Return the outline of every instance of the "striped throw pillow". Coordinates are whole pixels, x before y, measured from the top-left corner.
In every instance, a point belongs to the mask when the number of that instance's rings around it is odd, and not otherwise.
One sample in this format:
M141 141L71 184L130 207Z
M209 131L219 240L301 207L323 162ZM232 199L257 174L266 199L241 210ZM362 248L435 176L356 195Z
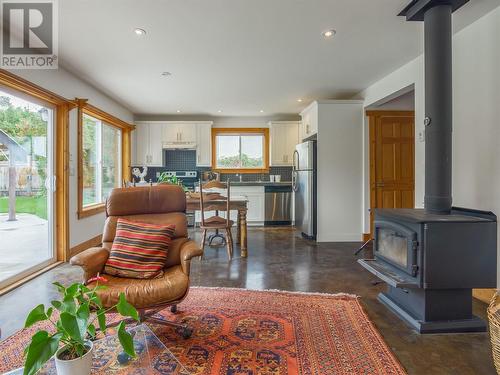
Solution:
M110 255L105 265L104 272L108 274L121 277L145 279L158 277L162 275L167 256L169 245L174 235L175 229L175 225L158 225L129 221L125 219L118 219L115 238L111 250Z

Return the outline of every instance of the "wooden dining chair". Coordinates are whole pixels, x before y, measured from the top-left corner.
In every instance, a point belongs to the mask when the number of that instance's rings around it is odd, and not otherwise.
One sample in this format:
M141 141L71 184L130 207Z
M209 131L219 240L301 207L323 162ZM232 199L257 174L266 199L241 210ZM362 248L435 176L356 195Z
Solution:
M200 227L202 230L202 234L201 249L204 250L205 243L206 239L207 231L212 230L218 231L221 230L225 230L226 234L226 244L228 257L231 261L233 253L233 241L231 229L234 224L234 221L230 220L230 182L225 183L218 181L210 181L205 184L204 185L200 179L200 199L201 221ZM210 199L208 193L204 198L204 190L213 189L226 189L226 197L219 196L216 198ZM226 200L226 218L221 217L218 213L221 206L214 204L214 200L219 200L224 199ZM204 218L207 211L216 211L216 215L208 218Z

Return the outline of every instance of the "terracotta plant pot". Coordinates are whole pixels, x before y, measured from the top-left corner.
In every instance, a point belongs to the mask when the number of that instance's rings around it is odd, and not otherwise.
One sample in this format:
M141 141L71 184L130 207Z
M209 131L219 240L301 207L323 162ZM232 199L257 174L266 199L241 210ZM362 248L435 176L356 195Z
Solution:
M86 341L85 344L88 348L88 351L81 357L71 360L65 360L59 359L59 355L67 348L63 347L58 350L55 355L55 362L58 375L89 375L91 371L93 354L93 343L90 341Z

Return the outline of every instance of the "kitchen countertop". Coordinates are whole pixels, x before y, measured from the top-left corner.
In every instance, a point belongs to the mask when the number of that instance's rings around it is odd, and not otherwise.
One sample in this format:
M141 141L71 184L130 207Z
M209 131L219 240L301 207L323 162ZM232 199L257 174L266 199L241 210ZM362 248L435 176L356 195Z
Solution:
M235 181L231 180L231 186L291 186L293 182L289 181L274 182L266 181Z

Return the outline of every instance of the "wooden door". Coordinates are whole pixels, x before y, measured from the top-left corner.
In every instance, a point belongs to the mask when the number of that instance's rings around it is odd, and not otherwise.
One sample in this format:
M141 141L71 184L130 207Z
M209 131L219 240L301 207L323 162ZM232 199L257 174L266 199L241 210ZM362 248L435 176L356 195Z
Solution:
M370 229L373 235L373 217L375 208L414 208L414 151L415 147L414 130L414 111L368 111L370 134L370 182L371 192L370 196L371 208L370 218L371 222Z

